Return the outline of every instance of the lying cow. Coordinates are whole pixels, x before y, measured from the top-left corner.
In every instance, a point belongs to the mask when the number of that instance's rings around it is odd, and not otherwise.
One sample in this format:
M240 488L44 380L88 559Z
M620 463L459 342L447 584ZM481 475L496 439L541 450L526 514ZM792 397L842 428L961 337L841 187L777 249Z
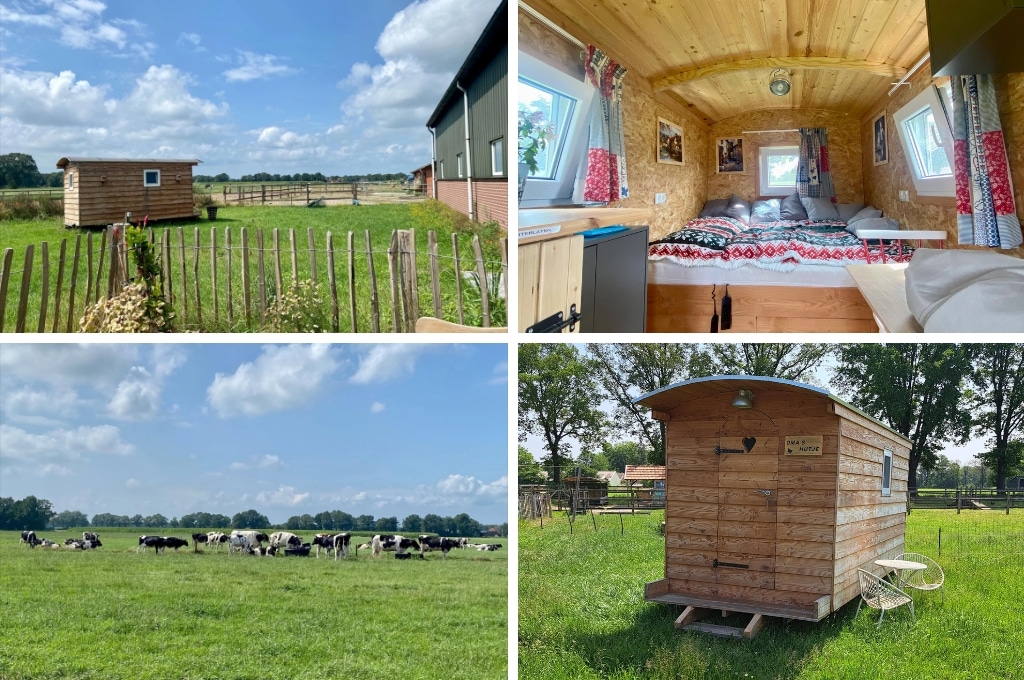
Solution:
M91 550L102 545L99 541L87 540L69 539L70 543L66 541L64 547L73 550Z
M268 556L273 557L278 551L278 547L270 546L272 547L261 548L263 547L255 548L250 548L249 553L255 556Z
M40 541L40 545L45 548L59 547L59 544L45 538Z
M380 557L381 553L385 551L393 551L399 554L403 553L410 548L419 551L420 547L419 543L413 539L407 539L401 536L395 535L375 535L371 542L372 549L374 557Z
M449 551L455 548L462 548L463 546L458 539L453 539L436 536L424 535L419 535L420 555L421 559L425 559L424 553L431 551L438 550L442 552L442 559L445 560Z
M82 541L90 541L99 542L99 536L97 533L85 531L82 535Z
M279 548L297 547L302 545L302 539L293 533L287 532L276 532L270 535L269 540L272 547Z

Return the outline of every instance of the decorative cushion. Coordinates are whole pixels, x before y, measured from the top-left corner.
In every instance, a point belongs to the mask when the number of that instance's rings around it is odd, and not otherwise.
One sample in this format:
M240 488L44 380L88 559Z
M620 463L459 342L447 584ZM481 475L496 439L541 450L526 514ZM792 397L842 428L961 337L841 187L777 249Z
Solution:
M882 211L871 206L867 206L859 211L846 222L850 225L858 221L868 218L878 218L882 217Z
M808 215L801 201L798 193L795 193L782 200L780 208L780 220L808 220Z
M859 232L865 230L898 230L901 228L899 222L895 219L891 218L873 217L869 217L857 221L855 225L849 226L849 229L859 236Z
M838 213L838 219L847 222L858 212L865 207L863 203L841 203L836 206Z
M711 199L706 202L698 217L727 217L726 210L728 206L728 199Z
M829 198L817 197L801 197L800 200L808 216L808 220L833 220L838 219L838 212L835 206Z
M751 206L750 202L737 195L733 194L728 201L728 206L726 210L726 215L740 221L745 225L749 225L751 210Z
M780 218L780 213L781 199L769 199L767 200L757 200L753 202L749 224L752 226L761 223L778 221Z

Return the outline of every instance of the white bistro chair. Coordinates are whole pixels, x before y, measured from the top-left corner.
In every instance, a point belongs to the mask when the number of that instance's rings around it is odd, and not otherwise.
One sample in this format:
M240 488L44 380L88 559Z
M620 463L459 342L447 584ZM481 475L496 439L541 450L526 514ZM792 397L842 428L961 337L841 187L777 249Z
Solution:
M861 598L857 610L857 614L862 604L866 604L872 608L881 610L881 614L876 627L880 625L886 611L906 604L910 609L912 617L912 622L916 622L914 616L914 606L912 598L890 582L862 569L858 569Z
M944 603L944 573L941 567L933 560L925 555L918 553L905 553L898 556L897 559L917 562L927 565L925 570L915 570L902 582L901 586L924 591L941 590L942 599Z

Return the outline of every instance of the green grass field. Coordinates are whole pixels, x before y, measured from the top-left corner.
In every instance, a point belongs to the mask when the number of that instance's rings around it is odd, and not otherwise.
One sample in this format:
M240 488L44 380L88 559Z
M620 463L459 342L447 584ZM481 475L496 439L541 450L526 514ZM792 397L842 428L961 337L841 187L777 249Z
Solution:
M347 560L248 556L186 549L161 555L135 553L138 534L154 531L98 529L103 547L86 552L20 546L17 532L0 532L0 676L3 680L65 678L89 680L142 679L315 678L507 678L507 544L499 551L456 550L444 562L436 552L425 559L395 560L392 553L375 560L365 550ZM52 539L80 536L80 530L38 533ZM186 531L166 532L189 539Z
M820 679L906 678L984 680L1024 679L1024 513L975 512L958 515L951 511L915 511L907 519L906 550L937 556L938 527L943 527L944 547L939 562L947 575L945 604L939 593L915 593L916 626L905 607L887 614L880 628L875 628L879 613L864 606L856 617L856 600L819 623L771 619L755 640L733 641L674 629L673 622L683 608L643 601L643 584L664 576L664 539L657 530L664 513L622 517L626 533L621 536L619 516L598 516L596 533L590 517L579 518L571 536L564 514L545 521L543 530L536 521L519 523L519 679L661 678ZM970 535L974 540L954 547L946 540L951 534ZM750 616L736 614L725 621L729 625L744 625ZM720 615L707 621L721 623Z
M172 254L171 278L179 329L218 332L272 330L245 323L241 278L241 227L249 231L251 277L256 280L256 231L263 231L266 279L271 282L275 277L271 251L274 229L280 230L282 285L290 285L293 273L289 229L295 229L298 279L309 279L308 229L312 229L317 250L317 273L325 291L320 309L321 318L329 320L331 299L327 291L328 272L325 251L327 231L333 235L341 333L351 331L347 269L347 235L354 232L358 331L372 331L369 271L365 254L365 231L370 231L383 333L392 330L387 249L394 229L416 229L420 305L423 315L434 315L428 252L428 230L436 231L440 259L442 313L448 320L456 320L457 301L450 235L457 233L462 271L474 270L472 236L479 234L488 273L501 271L501 235L496 223L470 226L436 200L408 205L333 206L317 209L283 206L221 206L217 219L161 223L153 229L158 242L169 229ZM50 285L47 331L52 325L60 241L68 239L61 314L67 318L70 271L76 235L90 230L65 229L59 217L46 219L0 221L0 250L15 249L3 331L14 331L26 245L36 245L27 317L29 331L37 327L42 293L41 242L49 243ZM233 323L227 321L225 230L229 227L232 233L232 295ZM199 276L202 305L201 322L195 306L193 275L194 231L198 227L200 238ZM178 227L182 227L186 250L189 308L186 315L182 301ZM466 325L481 325L479 296L463 287ZM86 292L84 264L81 265L76 295L74 331L82 314ZM213 290L210 263L211 230L216 230L218 286ZM492 299L493 326L508 325L504 301ZM98 262L99 233L93 231L94 262ZM253 310L258 318L258 290L253 283ZM215 295L218 308L217 318L212 317ZM83 236L82 256L84 262L86 244Z

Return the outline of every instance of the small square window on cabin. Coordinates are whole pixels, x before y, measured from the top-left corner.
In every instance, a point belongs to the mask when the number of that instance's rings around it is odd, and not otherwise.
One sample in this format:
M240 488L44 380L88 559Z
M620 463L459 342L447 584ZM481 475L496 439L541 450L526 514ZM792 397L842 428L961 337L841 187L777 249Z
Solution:
M160 170L156 169L144 170L144 187L160 187Z
M503 138L499 138L490 142L492 169L492 175L499 176L504 174Z
M893 451L884 449L882 475L882 496L891 496L891 485L893 453Z
M787 196L796 191L796 182L799 159L799 148L795 146L767 146L759 148L759 180L760 196Z

